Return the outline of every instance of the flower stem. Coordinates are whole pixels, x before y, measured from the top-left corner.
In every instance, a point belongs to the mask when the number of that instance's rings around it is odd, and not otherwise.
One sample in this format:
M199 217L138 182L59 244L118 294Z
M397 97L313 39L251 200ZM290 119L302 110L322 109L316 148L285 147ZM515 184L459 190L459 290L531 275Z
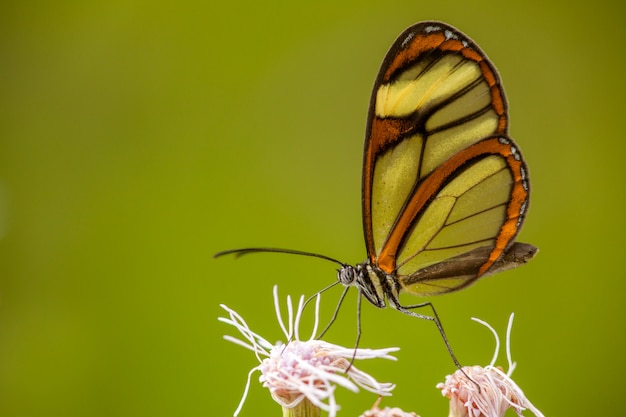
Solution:
M320 417L320 408L314 405L305 397L299 404L294 407L290 408L282 407L283 413L283 417Z

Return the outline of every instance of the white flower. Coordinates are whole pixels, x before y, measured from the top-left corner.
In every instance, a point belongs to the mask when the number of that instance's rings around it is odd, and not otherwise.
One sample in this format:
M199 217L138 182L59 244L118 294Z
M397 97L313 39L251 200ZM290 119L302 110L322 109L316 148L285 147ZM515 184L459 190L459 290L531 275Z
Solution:
M488 327L496 338L496 347L493 359L489 365L484 367L479 366L463 367L463 372L459 369L452 375L446 376L445 383L438 383L437 388L441 389L443 395L450 398L450 417L503 417L508 409L512 408L518 416L522 416L522 412L526 409L530 410L536 417L544 417L542 413L525 397L523 392L510 377L516 365L511 359L510 346L510 336L514 314L511 314L507 328L506 341L506 351L509 369L505 374L500 367L494 367L498 354L500 343L497 333L490 325L479 319L472 319Z
M278 321L287 341L286 345L281 342L273 345L264 338L252 331L240 315L225 305L220 306L229 313L229 318L218 319L237 328L247 341L243 341L230 336L224 336L225 339L244 347L254 352L260 364L250 371L242 399L233 416L238 415L245 401L250 384L251 373L261 371L260 382L269 389L274 400L285 408L294 408L306 398L315 406L327 411L330 417L334 417L339 407L336 402L334 392L337 384L356 393L359 387L380 395L390 395L395 385L390 383L379 383L373 377L351 365L352 359L363 359L380 358L396 360L390 353L400 348L372 349L361 349L347 348L314 339L318 326L320 296L316 299L314 327L311 336L308 340L301 340L299 334L300 319L305 305L303 295L300 298L294 319L292 300L287 296L288 327L285 326L280 309L276 285L274 291L274 303Z

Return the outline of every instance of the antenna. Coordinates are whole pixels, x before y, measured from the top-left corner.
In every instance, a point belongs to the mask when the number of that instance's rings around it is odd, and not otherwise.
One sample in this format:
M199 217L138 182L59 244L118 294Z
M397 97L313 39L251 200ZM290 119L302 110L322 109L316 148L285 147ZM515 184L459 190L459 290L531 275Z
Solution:
M232 254L237 257L253 253L281 253L305 256L314 257L326 260L337 264L343 267L345 264L333 258L320 254L302 251L288 249L276 248L270 248L256 247L254 248L247 248L228 250L219 252L213 255L213 259L219 257Z

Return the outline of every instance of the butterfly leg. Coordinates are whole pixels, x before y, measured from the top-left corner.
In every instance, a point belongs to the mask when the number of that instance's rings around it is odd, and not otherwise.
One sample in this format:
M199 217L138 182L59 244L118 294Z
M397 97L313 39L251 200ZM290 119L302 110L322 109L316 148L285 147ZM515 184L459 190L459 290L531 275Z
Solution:
M345 371L346 375L350 369L355 361L358 347L360 342L361 334L361 306L362 296L359 292L357 300L357 334L355 342L355 345L352 358L349 365Z
M362 297L360 293L358 293L357 304L357 333L353 355L349 365L345 370L346 374L349 371L355 360L358 346L359 346L361 335L361 301ZM346 296L348 291L351 287L347 285L341 295L332 317L329 322L316 338L316 340L320 340L329 329L335 321L338 315L341 306Z
M418 304L406 306L402 306L396 297L389 297L388 293L388 300L391 306L397 310L412 317L433 321L441 335L449 354L457 368L471 381L481 390L477 383L470 378L463 369L460 363L456 357L451 347L436 310L431 302L426 302ZM433 314L432 316L420 314L410 310L421 308L429 306Z
M346 286L343 291L341 295L339 300L332 317L328 323L325 327L316 338L316 340L320 340L324 335L330 328L335 321L338 315L341 306L346 296L348 291L350 288L350 286ZM360 318L359 320L359 326L360 324Z
M417 318L429 320L434 322L437 328L440 333L448 351L453 361L457 368L461 369L461 365L454 354L440 320L438 315L434 307L431 302L426 302L418 304L406 306L402 306L396 298L392 297L388 297L388 300L392 307L403 313ZM432 311L433 315L431 316L417 313L411 310L420 308L429 307Z

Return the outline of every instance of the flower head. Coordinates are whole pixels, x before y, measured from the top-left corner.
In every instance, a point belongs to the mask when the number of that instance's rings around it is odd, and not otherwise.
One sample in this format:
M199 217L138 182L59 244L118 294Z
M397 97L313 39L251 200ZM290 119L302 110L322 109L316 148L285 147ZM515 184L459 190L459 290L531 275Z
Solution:
M490 365L484 367L478 366L463 367L463 372L459 369L452 375L447 375L444 383L438 383L437 388L441 389L443 395L450 398L450 417L503 417L508 409L512 408L518 416L522 416L522 411L528 409L537 417L543 417L542 413L525 397L523 392L510 377L515 367L515 363L511 361L510 344L510 335L513 319L513 314L511 314L507 330L506 341L506 350L509 369L505 374L500 367L494 367L498 354L500 341L496 332L488 323L477 319L473 319L489 328L495 336L496 342L495 353Z
M412 412L406 412L401 409L396 407L392 408L389 407L379 408L379 405L382 399L380 396L371 409L363 413L360 417L419 417L418 415Z
M237 416L243 405L249 388L251 374L257 370L261 372L260 380L269 390L275 401L285 408L293 408L306 399L315 406L327 411L330 417L334 417L339 407L336 402L334 392L337 384L356 393L359 387L380 395L390 395L395 385L388 383L380 383L368 374L360 370L352 364L352 359L362 359L381 358L395 360L390 354L399 348L373 349L361 349L347 348L314 339L318 326L320 296L316 299L314 327L310 339L301 340L299 334L300 319L305 305L304 296L300 297L295 317L291 297L287 297L288 320L286 327L280 310L277 289L275 285L274 290L274 303L278 321L287 341L286 344L279 342L273 345L264 338L252 331L240 315L225 305L220 306L229 313L229 318L218 318L223 322L234 326L248 341L243 341L230 336L223 337L254 352L260 364L250 371L242 399L234 415Z

